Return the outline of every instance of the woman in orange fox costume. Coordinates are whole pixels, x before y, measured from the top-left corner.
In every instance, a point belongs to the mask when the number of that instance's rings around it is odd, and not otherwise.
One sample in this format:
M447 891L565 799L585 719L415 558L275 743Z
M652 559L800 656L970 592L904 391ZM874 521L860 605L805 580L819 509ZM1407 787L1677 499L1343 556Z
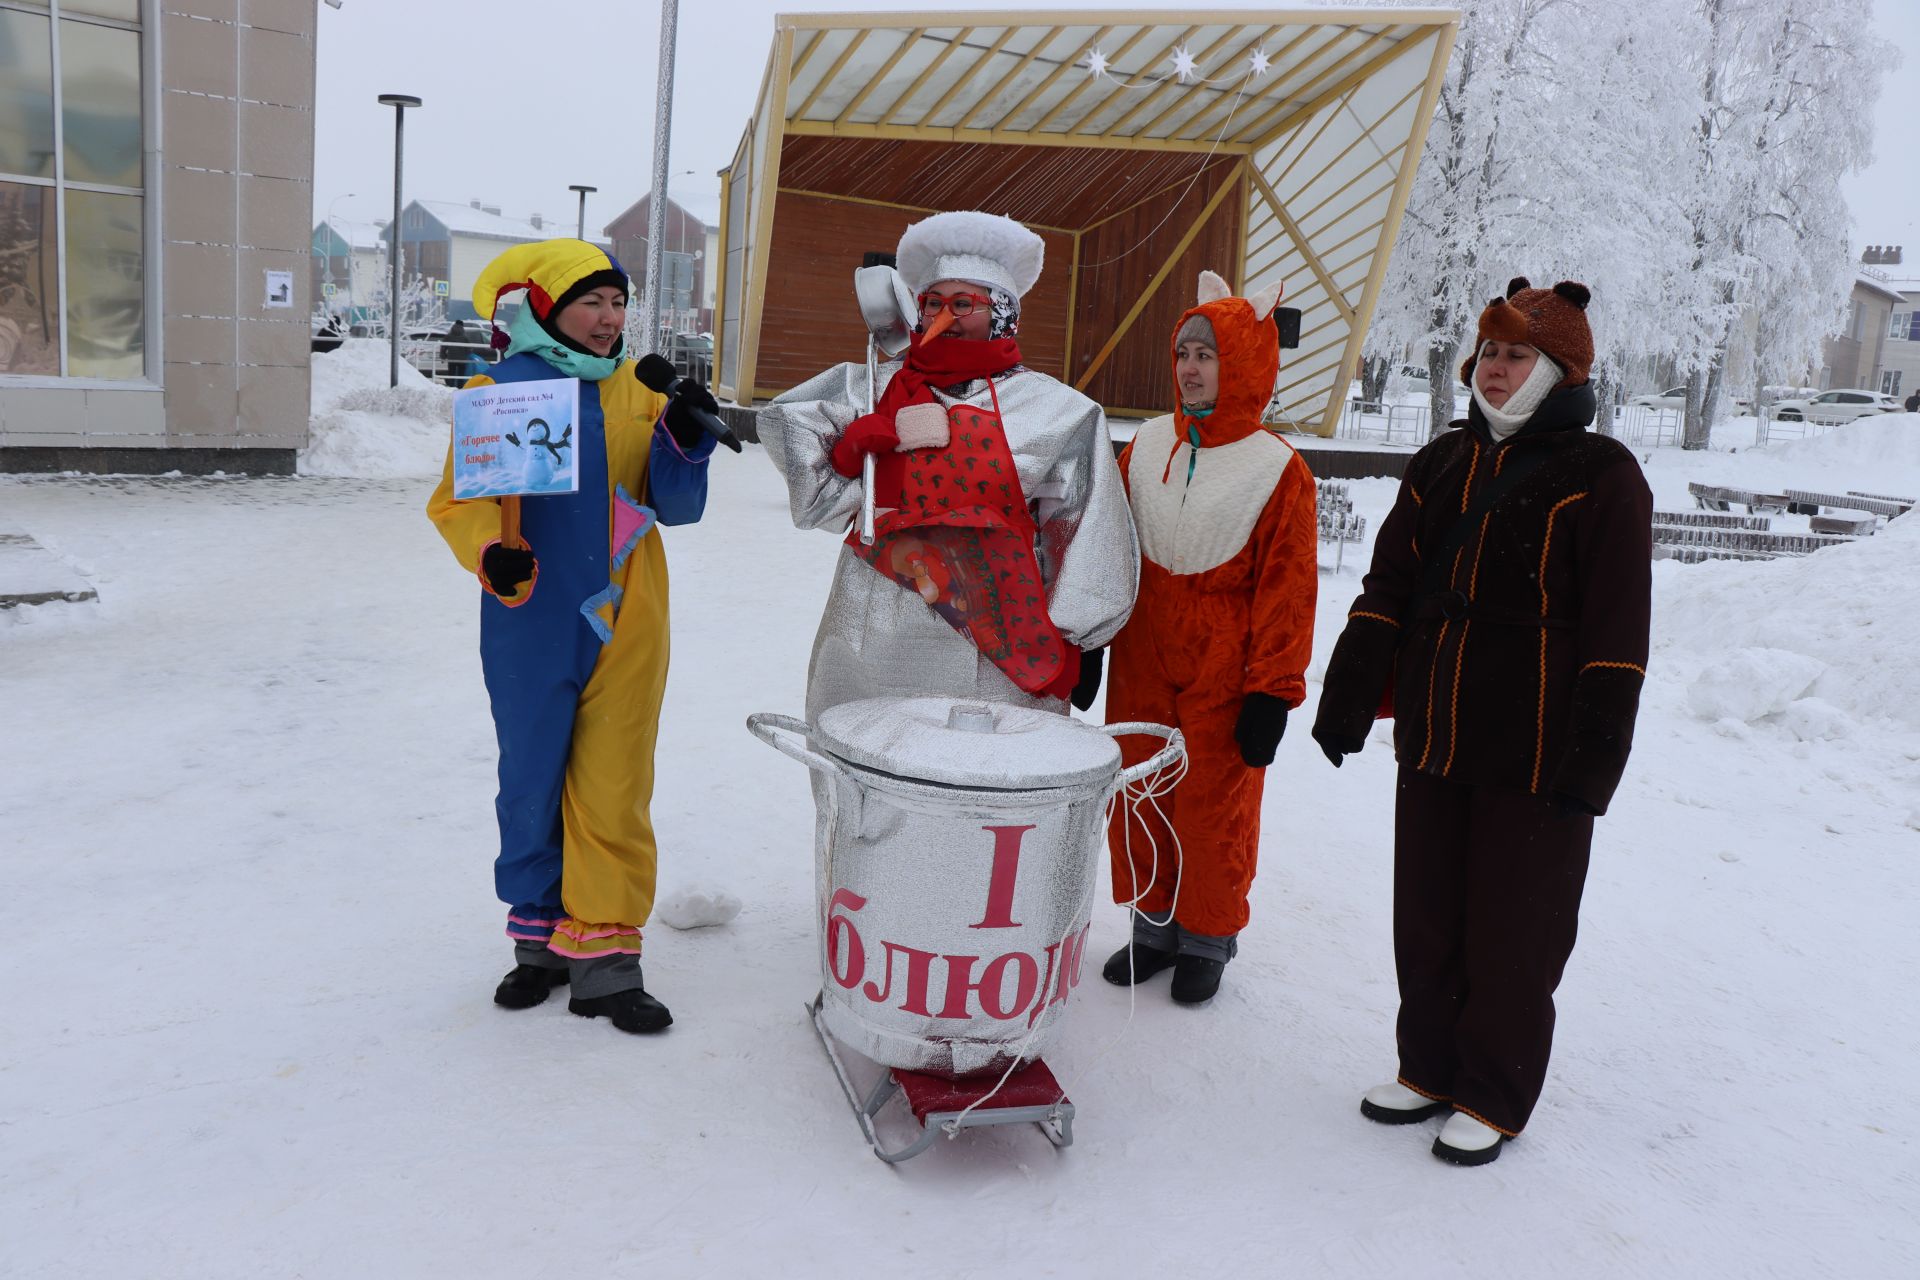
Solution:
M1113 642L1107 722L1150 721L1179 727L1185 736L1191 769L1159 806L1117 809L1110 832L1115 901L1135 904L1132 942L1108 960L1104 976L1122 986L1174 967L1173 999L1192 1004L1212 998L1249 916L1247 896L1255 873L1264 769L1272 761L1290 710L1304 699L1317 592L1317 518L1313 477L1293 449L1260 421L1279 372L1278 330L1271 319L1281 286L1239 299L1214 272L1201 273L1198 304L1183 315L1173 341L1178 411L1144 424L1120 460L1142 548L1141 584L1134 614ZM1141 738L1123 743L1128 765L1149 753Z

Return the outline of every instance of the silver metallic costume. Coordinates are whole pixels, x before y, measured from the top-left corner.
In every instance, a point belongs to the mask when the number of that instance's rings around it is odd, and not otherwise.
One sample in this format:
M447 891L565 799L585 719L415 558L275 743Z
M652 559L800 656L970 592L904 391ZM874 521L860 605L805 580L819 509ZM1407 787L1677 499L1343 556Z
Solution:
M966 383L959 397L935 390L943 406L968 405L991 415L996 391L1008 445L1040 537L1036 551L1053 621L1068 642L1085 649L1105 646L1131 613L1138 584L1139 558L1133 521L1100 406L1049 376L1019 366L995 379ZM919 597L843 548L811 657L806 708L812 722L827 708L866 697L934 695L972 697L1064 712L1065 701L1025 693ZM836 473L829 459L831 447L867 404L866 366L846 363L823 372L775 400L758 417L759 438L787 482L795 527L843 533L858 514L862 483ZM882 364L880 393L900 365Z

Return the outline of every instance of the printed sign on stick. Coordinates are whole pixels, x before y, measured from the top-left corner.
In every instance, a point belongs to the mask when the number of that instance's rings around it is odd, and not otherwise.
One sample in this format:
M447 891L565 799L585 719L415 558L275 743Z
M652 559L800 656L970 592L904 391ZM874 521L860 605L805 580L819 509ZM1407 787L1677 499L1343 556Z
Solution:
M534 496L572 493L578 490L576 426L578 414L580 382L573 378L483 385L455 393L453 425L454 497L460 499L522 495Z

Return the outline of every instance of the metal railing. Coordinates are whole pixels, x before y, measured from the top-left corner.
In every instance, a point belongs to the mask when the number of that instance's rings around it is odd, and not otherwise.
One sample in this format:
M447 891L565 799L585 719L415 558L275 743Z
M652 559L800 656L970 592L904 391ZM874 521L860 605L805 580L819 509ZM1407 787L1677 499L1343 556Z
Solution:
M1426 405L1368 403L1349 400L1343 405L1339 422L1336 428L1336 438L1373 440L1417 446L1425 444L1430 437L1430 412Z
M1614 407L1612 436L1632 447L1657 447L1681 444L1684 430L1684 415L1680 410L1638 405L1622 405Z
M1797 410L1783 416L1771 406L1762 406L1757 414L1756 446L1765 446L1777 437L1803 439L1825 434L1844 424L1838 420L1820 417L1817 412L1811 417L1804 416Z
M1417 446L1425 444L1430 437L1430 410L1426 404L1387 404L1352 401L1344 403L1336 437ZM1612 435L1633 447L1653 447L1679 444L1684 430L1684 416L1677 410L1625 404L1614 409Z
M402 358L431 381L458 389L472 376L486 371L499 360L501 353L493 349L487 340L453 343L430 339L409 339L402 343ZM676 351L671 357L681 374L705 385L711 383L711 352L697 350Z

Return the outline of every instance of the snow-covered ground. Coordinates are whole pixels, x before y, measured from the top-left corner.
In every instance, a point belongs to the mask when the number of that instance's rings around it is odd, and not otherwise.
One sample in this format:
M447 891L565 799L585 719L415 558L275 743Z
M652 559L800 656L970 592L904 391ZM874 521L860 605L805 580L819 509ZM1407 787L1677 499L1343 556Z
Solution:
M1382 738L1336 773L1312 747L1302 709L1269 777L1253 925L1210 1008L1173 1007L1161 978L1136 993L1085 983L1049 1059L1080 1108L1074 1147L1058 1154L1033 1130L970 1134L892 1170L868 1154L800 1008L818 986L807 778L744 732L748 712L800 708L806 654L836 545L790 529L783 490L762 452L717 459L707 522L667 532L674 575L674 665L659 752L662 890L705 919L732 894L745 908L724 926L648 930L647 978L678 1019L667 1035L637 1040L549 1004L509 1014L488 1001L510 958L491 890L493 744L476 658L476 594L421 513L432 480L0 479L0 510L93 580L100 601L0 614L0 888L10 914L0 1108L0 1274L27 1276L521 1276L552 1269L607 1275L1224 1276L1910 1277L1920 1273L1920 1123L1905 1092L1920 1048L1920 674L1910 634L1920 606L1920 516L1803 561L1656 567L1656 649L1630 773L1599 833L1547 1091L1527 1133L1487 1169L1442 1166L1427 1153L1437 1123L1391 1130L1357 1115L1359 1091L1393 1072L1389 817L1393 765ZM1903 415L1770 452L1648 455L1661 507L1686 506L1686 480L1920 493L1920 419ZM1349 548L1344 574L1323 577L1316 680L1366 559ZM1125 937L1119 911L1096 913L1092 964ZM1375 528L1394 485L1359 480L1352 493Z

